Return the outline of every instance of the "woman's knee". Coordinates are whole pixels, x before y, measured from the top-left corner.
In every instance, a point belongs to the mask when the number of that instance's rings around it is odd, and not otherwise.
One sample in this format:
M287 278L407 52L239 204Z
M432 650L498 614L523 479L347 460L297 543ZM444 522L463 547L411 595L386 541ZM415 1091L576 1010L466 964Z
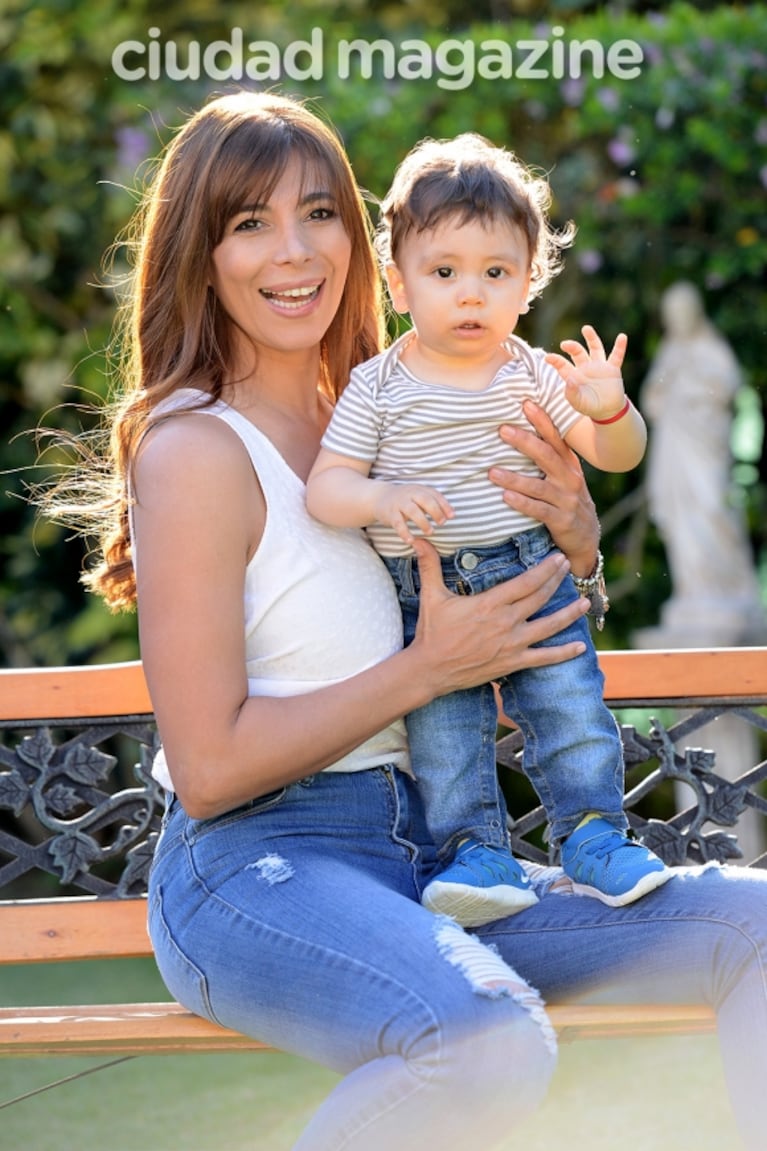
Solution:
M515 1075L531 1090L539 1081L544 1091L556 1060L557 1040L539 993L517 974L495 950L446 919L436 935L441 959L462 982L457 987L451 978L452 993L443 1009L440 1042L440 1064L445 1075L457 1074L458 1079L470 1067L472 1083L485 1082L491 1092L504 1084L507 1092Z
M492 1145L538 1107L545 1096L556 1065L556 1043L547 1021L517 1002L510 999L507 1009L498 1011L498 1019L447 1044L429 1085L454 1117L468 1115L474 1116L473 1135L482 1135L475 1145Z

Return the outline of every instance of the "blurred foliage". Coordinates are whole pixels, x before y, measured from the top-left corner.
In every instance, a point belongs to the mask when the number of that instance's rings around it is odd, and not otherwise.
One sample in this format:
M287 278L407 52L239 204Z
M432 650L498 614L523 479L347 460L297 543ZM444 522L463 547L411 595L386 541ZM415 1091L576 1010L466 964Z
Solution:
M660 14L649 4L625 2L605 6L571 0L490 0L472 5L472 24L458 0L343 0L267 0L258 7L236 1L212 10L207 0L167 0L160 11L146 0L5 0L0 12L0 417L3 428L0 497L0 661L12 666L135 658L135 617L112 617L77 584L84 549L56 526L38 522L22 498L25 476L40 477L32 428L89 424L81 404L108 394L105 349L115 301L101 265L102 255L127 221L152 158L189 111L229 83L193 78L125 80L114 72L111 53L126 39L159 51L173 41L179 64L189 60L190 43L232 42L232 30L284 47L322 28L324 58L321 78L305 82L282 78L284 90L315 97L342 133L360 182L375 197L384 193L396 162L417 139L475 129L549 172L555 195L555 220L575 219L580 231L564 271L526 318L522 335L551 347L589 321L609 340L621 329L630 334L627 388L635 398L660 335L658 304L663 288L682 277L702 287L710 317L733 344L749 386L739 401L733 493L747 511L756 555L767 568L767 471L762 434L767 245L763 225L767 163L767 6L673 3ZM613 606L600 646L630 646L632 629L657 622L660 603L670 594L663 548L645 518L640 469L627 476L588 475L603 521ZM623 39L641 44L644 59L635 79L599 74L586 54L581 76L524 79L516 75L524 39L590 42L604 50ZM392 41L397 65L393 75L338 76L338 44L355 38ZM397 72L413 39L441 49L444 68L421 80ZM478 68L488 39L511 45L515 75L483 79ZM148 60L146 52L130 57L133 68Z

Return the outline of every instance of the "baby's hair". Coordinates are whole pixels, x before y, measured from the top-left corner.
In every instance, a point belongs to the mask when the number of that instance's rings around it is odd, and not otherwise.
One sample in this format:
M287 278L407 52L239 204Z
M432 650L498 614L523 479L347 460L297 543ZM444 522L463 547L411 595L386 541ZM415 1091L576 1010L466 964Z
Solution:
M382 203L376 245L382 267L396 262L402 244L411 232L418 233L436 228L449 219L455 219L457 226L476 220L492 222L505 221L520 229L527 242L530 265L530 300L534 299L562 268L562 249L572 244L576 226L571 222L559 231L550 225L551 188L546 177L525 165L511 151L494 145L477 133L464 133L450 140L423 139L409 152L396 171L392 184Z

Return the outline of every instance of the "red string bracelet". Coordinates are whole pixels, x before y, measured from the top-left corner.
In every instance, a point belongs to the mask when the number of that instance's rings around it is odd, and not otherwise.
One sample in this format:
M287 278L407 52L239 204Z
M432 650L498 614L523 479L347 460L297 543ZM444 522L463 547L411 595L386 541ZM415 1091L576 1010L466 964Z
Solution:
M596 419L592 417L592 422L596 424L603 425L611 424L620 420L629 412L631 405L630 399L627 396L625 404L621 410L609 418L603 419Z

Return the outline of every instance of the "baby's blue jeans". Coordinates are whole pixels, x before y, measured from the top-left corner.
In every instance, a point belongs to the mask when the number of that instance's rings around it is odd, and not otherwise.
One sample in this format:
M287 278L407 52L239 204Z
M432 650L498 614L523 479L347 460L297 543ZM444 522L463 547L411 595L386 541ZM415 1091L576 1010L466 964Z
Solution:
M603 677L591 639L587 619L582 617L540 646L550 646L580 640L587 644L585 654L560 664L519 670L498 681L505 714L523 731L524 743L522 766L547 811L550 841L558 843L568 836L587 813L597 813L621 830L628 826L623 809L624 775L622 747L616 722L603 701ZM497 703L491 683L438 698L406 717L414 773L423 794L429 830L443 860L450 857L460 839L468 835L495 846L507 847L506 803L498 783L495 750L498 717ZM538 526L495 546L465 548L442 558L442 575L448 590L458 594L473 595L521 574L540 563L554 549L548 530ZM403 617L406 645L414 638L418 614L420 587L417 559L411 556L384 560L397 586ZM569 575L539 614L548 615L574 601L579 596Z

